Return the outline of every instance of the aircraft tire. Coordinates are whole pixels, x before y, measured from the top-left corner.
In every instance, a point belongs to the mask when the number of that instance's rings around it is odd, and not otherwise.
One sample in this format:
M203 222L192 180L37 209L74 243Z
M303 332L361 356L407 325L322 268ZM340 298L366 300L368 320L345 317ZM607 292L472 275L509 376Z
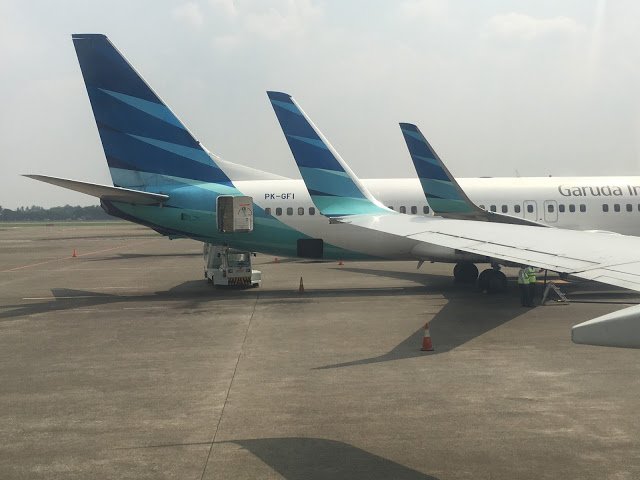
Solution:
M454 280L456 283L467 284L474 284L478 277L478 269L476 265L470 262L460 262L455 265L453 272L454 276Z
M491 294L504 293L507 289L507 279L504 273L498 270L493 270L494 273L489 277L487 292Z

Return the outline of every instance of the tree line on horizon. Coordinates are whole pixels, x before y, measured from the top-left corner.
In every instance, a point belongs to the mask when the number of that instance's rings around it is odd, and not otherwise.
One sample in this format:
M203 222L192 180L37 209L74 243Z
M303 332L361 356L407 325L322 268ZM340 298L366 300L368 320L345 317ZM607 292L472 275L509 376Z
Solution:
M4 208L0 205L0 222L5 221L73 221L96 220L116 220L115 218L105 213L101 207L96 205L90 206L76 206L66 205L57 207L47 208L37 206L23 207L19 207L14 210Z

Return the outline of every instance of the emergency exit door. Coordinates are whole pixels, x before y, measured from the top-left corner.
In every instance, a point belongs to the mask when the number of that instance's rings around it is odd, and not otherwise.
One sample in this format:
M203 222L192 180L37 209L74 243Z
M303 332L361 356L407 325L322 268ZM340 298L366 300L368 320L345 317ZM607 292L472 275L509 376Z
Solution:
M532 200L525 200L523 205L524 207L524 219L536 221L538 220L537 205L536 201Z
M556 200L545 200L544 203L544 217L545 221L550 223L557 222L558 218L558 208Z

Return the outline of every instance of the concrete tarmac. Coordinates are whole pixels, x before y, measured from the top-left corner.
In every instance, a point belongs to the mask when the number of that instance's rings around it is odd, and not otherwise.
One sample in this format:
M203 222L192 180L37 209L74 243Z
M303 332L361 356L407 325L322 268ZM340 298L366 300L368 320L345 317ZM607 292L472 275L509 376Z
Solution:
M201 244L187 240L169 241L144 228L118 222L111 225L0 227L0 479L64 478L289 479L640 479L640 372L639 351L575 345L570 342L570 326L640 301L638 295L590 282L565 287L572 304L529 309L520 307L515 285L507 295L487 295L452 284L451 265L425 265L418 271L414 262L314 262L258 256L256 262L265 279L261 289L217 290L202 279ZM419 351L424 322L430 321L435 353ZM306 293L296 292L302 275Z

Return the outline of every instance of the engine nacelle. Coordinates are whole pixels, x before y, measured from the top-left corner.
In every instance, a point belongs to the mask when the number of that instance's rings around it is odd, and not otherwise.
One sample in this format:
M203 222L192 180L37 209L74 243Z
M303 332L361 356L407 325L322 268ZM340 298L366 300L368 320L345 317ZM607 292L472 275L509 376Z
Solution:
M602 346L632 348L640 348L640 305L636 305L619 311L613 312L577 325L572 328L572 339L573 343Z

